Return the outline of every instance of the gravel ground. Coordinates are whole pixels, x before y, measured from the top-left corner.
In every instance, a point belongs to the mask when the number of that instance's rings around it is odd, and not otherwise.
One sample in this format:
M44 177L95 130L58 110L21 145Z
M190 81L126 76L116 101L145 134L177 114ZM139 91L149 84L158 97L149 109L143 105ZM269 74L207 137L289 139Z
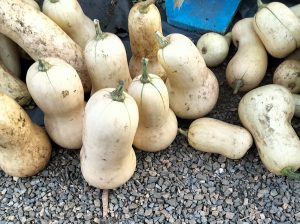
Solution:
M79 152L62 149L54 145L53 153L49 164L44 171L33 177L27 178L12 178L0 171L0 224L7 223L296 223L300 223L300 183L280 176L275 176L266 170L259 159L255 146L251 148L244 158L236 161L214 154L202 153L191 148L183 136L178 135L176 139L168 149L158 153L148 153L136 151L138 163L134 176L122 187L110 191L109 200L109 218L103 221L102 217L101 191L87 185L80 173ZM234 124L240 124L237 112L237 106L243 94L233 95L224 78L226 65L229 59L234 53L232 46L230 55L223 65L213 70L218 78L220 86L220 97L215 109L207 116L216 118ZM280 61L271 59L268 73L262 84L271 83L271 75ZM300 119L293 118L293 125L300 137ZM179 120L180 127L187 128L191 121Z
M137 168L133 177L123 186L118 189L110 191L109 200L110 217L106 220L101 219L102 215L101 191L87 185L80 173L79 152L65 150L55 146L50 163L44 171L33 177L21 179L9 177L0 171L0 223L162 223L296 223L300 216L300 184L284 177L273 175L264 168L254 146L243 159L235 161L222 156L199 152L191 148L184 137L178 135L176 139L168 149L158 153L147 153L136 150L138 161ZM232 91L224 79L225 63L214 71L220 81L220 96L217 106L208 116L220 119L235 124L239 124L237 108L241 95L232 95ZM264 84L269 83L274 69L279 62L272 60L270 63L272 67L264 80ZM184 128L188 127L190 121L180 120L179 125ZM294 119L293 124L299 134L299 119Z

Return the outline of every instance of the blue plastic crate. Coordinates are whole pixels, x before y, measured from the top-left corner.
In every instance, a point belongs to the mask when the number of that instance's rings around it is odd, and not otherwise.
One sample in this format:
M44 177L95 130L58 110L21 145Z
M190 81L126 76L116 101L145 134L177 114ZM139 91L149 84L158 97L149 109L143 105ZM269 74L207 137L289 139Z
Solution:
M175 26L191 31L196 31L202 33L210 31L219 33L224 34L227 30L229 25L237 10L241 0L185 0L180 8L174 8L174 0L166 0L166 11L168 23Z

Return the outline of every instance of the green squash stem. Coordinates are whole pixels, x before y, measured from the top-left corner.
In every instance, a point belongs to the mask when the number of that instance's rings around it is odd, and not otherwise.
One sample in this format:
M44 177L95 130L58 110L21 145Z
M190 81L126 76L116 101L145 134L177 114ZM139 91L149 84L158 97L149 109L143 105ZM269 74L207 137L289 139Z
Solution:
M94 22L96 34L95 39L98 40L102 40L106 38L107 34L102 32L99 20L98 19L94 19Z
M281 174L288 177L289 178L299 181L300 181L300 173L296 173L294 169L295 168L288 166L290 167L286 167L281 170Z
M188 137L188 131L186 130L184 130L180 128L178 128L178 132L183 135L183 136Z
M167 46L168 44L169 46L169 42L168 38L164 37L162 33L160 31L156 31L155 34L157 40L161 49Z
M233 94L237 94L240 89L243 85L243 80L241 79L237 79L236 81L235 79L234 86L234 90Z
M55 3L59 2L59 0L50 0L51 3Z
M111 96L113 100L113 101L124 102L125 98L124 89L124 81L122 80L120 80L118 85L115 90L111 92Z
M140 13L145 14L149 11L149 7L150 5L155 3L155 0L147 0L143 2L142 3L139 9L139 11Z
M46 72L53 66L50 64L46 61L42 59L38 59L38 71L42 72Z
M143 57L141 61L142 67L143 70L142 75L140 79L141 83L146 84L146 83L150 83L151 80L150 79L148 71L148 61L149 61L148 59Z

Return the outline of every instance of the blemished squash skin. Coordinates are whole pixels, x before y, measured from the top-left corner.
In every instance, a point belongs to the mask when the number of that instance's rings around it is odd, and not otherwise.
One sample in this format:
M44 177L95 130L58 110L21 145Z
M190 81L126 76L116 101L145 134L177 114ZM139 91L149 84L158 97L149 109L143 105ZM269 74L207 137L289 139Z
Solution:
M267 169L272 172L279 175L288 175L294 178L299 179L294 172L300 167L300 140L290 123L294 114L295 106L294 100L292 94L286 88L276 84L269 84L252 90L243 96L239 104L238 111L239 117L244 127L248 129L252 135L256 144L260 158Z
M2 92L6 94L12 98L18 103L22 106L26 105L27 104L31 101L31 96L29 92L25 83L19 79L10 74L2 64L0 62L0 92Z
M95 35L94 23L91 19L84 14L80 5L77 0L44 0L43 7L42 11L65 31L83 50L88 40L92 39Z
M136 158L135 153L132 147L133 140L138 126L139 114L137 105L134 99L129 95L123 91L125 87L118 86L116 89L110 88L101 89L93 94L87 103L85 110L83 134L83 145L80 154L81 169L84 179L92 186L102 189L113 189L122 185L130 179L134 172L136 167ZM118 95L119 100L114 99L113 94Z
M282 3L278 2L272 2L268 4L264 4L259 0L258 0L259 6L259 10L255 15L253 21L253 25L254 29L263 43L268 53L274 57L279 58L283 58L291 53L300 46L300 21L297 17L287 6Z
M78 75L75 69L63 60L56 58L45 58L33 64L28 70L26 78L27 85L34 101L44 113L44 119L45 127L51 139L57 144L67 149L80 149L82 145L82 136L83 118L85 102L84 101L84 94L82 84Z
M11 176L24 177L33 176L45 168L50 158L52 149L50 141L44 129L33 123L31 121L29 117L22 107L17 104L13 99L3 93L0 92L0 128L1 132L0 137L0 168L6 173Z
M232 30L232 36L233 44L239 49L229 62L226 69L226 79L230 87L234 88L234 93L237 93L239 91L248 91L258 86L265 76L268 64L268 56L263 44L259 38L256 34L253 28L253 18L246 18L237 22L234 26Z
M190 39L181 34L171 34L164 38L160 33L155 33L159 36L158 38L161 43L161 48L158 52L158 60L164 68L167 74L166 86L168 90L170 103L170 107L178 117L186 119L195 119L204 116L212 110L217 101L219 93L219 87L217 79L211 70L206 67L204 60L198 49Z
M121 40L118 36L112 33L106 32L102 32L98 20L94 20L96 30L97 30L95 37L87 42L84 52L85 59L91 80L92 84L92 94L98 90L105 88L113 88L117 87L119 80L123 80L125 83L125 89L127 90L129 85L132 80L129 71L126 51L124 45Z
M194 148L200 151L220 154L228 158L233 159L239 159L243 157L253 144L253 140L251 134L245 128L235 125L224 122L216 119L210 118L200 118L193 121L188 129L187 136L189 144Z
M84 90L88 92L91 88L91 83L87 71L81 47L74 42L61 28L45 15L30 5L18 0L0 0L0 33L2 33L8 37L20 46L35 60L48 57L56 57L64 60L76 69L81 79ZM12 13L6 13L8 12L14 12Z
M128 27L130 42L132 53L132 57L129 62L129 68L132 79L133 78L141 74L142 70L142 67L140 62L143 57L149 58L148 69L149 73L159 75L164 81L166 78L166 73L163 68L160 64L157 59L157 53L159 49L159 45L156 40L154 33L158 31L162 32L161 16L159 10L154 4L155 0L149 0L136 3L130 10L128 17Z
M19 78L21 75L21 70L20 57L18 51L18 46L11 40L4 35L0 33L0 62L3 63L3 64L10 73L12 75Z
M177 134L177 119L173 111L169 107L169 100L167 87L161 78L157 75L148 73L147 68L148 59L142 59L143 67L143 73L135 78L129 87L128 92L135 100L139 109L139 124L134 140L133 145L140 150L151 152L157 152L166 149L174 140Z

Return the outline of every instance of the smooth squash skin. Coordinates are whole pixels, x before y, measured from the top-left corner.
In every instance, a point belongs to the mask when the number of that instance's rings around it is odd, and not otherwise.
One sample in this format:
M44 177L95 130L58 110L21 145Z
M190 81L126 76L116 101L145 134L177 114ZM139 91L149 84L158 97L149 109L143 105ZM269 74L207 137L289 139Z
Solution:
M220 34L212 32L209 32L202 35L197 42L197 47L199 50L204 59L207 66L210 67L215 67L219 65L224 61L228 54L232 36L231 33L232 32L228 33L224 36Z
M75 69L63 60L56 58L44 58L33 64L29 69L27 73L26 80L29 91L31 94L34 101L44 113L44 119L45 127L51 139L57 144L68 149L80 149L82 145L82 132L84 108L84 94L82 85L79 77Z
M135 101L131 96L124 92L124 82L115 89L111 88L102 89L94 93L87 103L85 110L83 134L83 145L80 154L81 171L85 180L91 185L97 188L104 189L113 189L122 185L130 179L134 172L136 167L136 158L135 153L132 147L133 140L138 126L139 114L137 105Z
M292 94L294 99L295 107L295 109L294 116L300 118L300 95L298 94Z
M26 105L27 104L31 101L31 96L29 92L25 83L19 79L10 74L8 70L0 63L0 92L2 92L6 94L16 101L16 102L22 106Z
M159 45L155 37L154 33L158 31L162 32L161 16L159 10L154 4L155 0L148 0L146 1L141 1L135 4L130 10L128 17L128 29L132 53L132 57L129 62L129 66L131 77L134 78L142 73L141 59L145 57L149 59L148 65L148 69L149 73L159 75L164 81L166 78L166 73L163 68L160 64L157 59L157 53L159 49Z
M289 90L279 85L273 84L269 84L255 89L244 95L239 104L238 111L239 117L244 127L245 127L249 130L253 137L258 150L259 155L263 163L269 171L279 175L286 175L299 180L299 174L294 173L300 166L300 141L295 131L292 127L290 122L294 114L295 106L293 97Z
M127 90L129 85L132 80L130 75L127 61L127 57L125 48L122 42L118 36L112 33L106 32L102 32L98 20L94 20L96 32L94 39L89 40L85 48L84 53L85 59L89 73L92 83L92 93L104 88L113 88L117 87L119 80L123 80L125 83L125 89Z
M40 11L40 7L38 3L34 0L20 0L23 2L35 8L35 9Z
M164 38L161 33L157 32L156 34L161 48L158 52L158 60L164 68L167 73L166 85L168 90L170 103L170 107L178 117L186 119L195 119L204 116L212 110L218 100L219 88L218 82L212 71L206 67L204 60L198 49L190 39L181 34L171 34Z
M237 22L234 26L232 30L232 38L233 44L239 49L234 56L229 62L226 69L226 79L230 87L234 88L234 93L237 93L239 91L248 91L258 86L265 76L268 64L268 56L263 44L255 32L252 25L253 23L253 18L246 18Z
M2 33L8 37L24 49L29 55L29 56L35 60L48 57L56 57L64 60L76 69L81 79L84 89L88 92L91 88L91 83L87 71L83 56L83 52L79 45L78 45L56 24L49 18L41 12L35 9L34 7L19 0L0 0L0 33Z
M1 132L0 137L0 168L6 173L11 176L24 177L33 176L45 168L50 158L52 149L50 141L44 129L31 122L31 120L25 111L10 97L1 92L0 93L0 128Z
M220 154L228 158L233 159L239 159L243 157L253 144L253 140L251 134L245 128L235 125L224 122L216 119L206 117L197 119L191 123L187 132L180 130L180 132L187 136L189 144L194 148L200 151L204 152L215 153Z
M290 8L293 13L299 18L300 18L300 4L296 4L298 5L295 5L291 7Z
M283 58L294 51L294 50L300 46L300 21L297 17L287 6L282 3L278 2L272 2L268 4L264 4L259 0L258 1L259 11L255 14L253 22L253 27L269 53L274 57L279 58Z
M20 57L18 51L18 46L11 40L4 35L0 33L0 61L7 69L12 75L16 77L20 77L21 75L21 70Z
M143 69L143 73L135 78L129 87L128 92L135 100L138 106L139 112L139 123L137 131L135 135L133 145L142 151L155 152L160 151L167 148L174 140L177 134L177 120L175 114L169 107L169 99L167 87L161 78L154 74L149 74L147 68L148 59L142 58Z
M88 40L92 39L95 35L95 31L93 21L88 17L84 13L80 5L77 0L44 0L42 9L43 13L53 20L57 24L80 46L84 49L86 44Z

